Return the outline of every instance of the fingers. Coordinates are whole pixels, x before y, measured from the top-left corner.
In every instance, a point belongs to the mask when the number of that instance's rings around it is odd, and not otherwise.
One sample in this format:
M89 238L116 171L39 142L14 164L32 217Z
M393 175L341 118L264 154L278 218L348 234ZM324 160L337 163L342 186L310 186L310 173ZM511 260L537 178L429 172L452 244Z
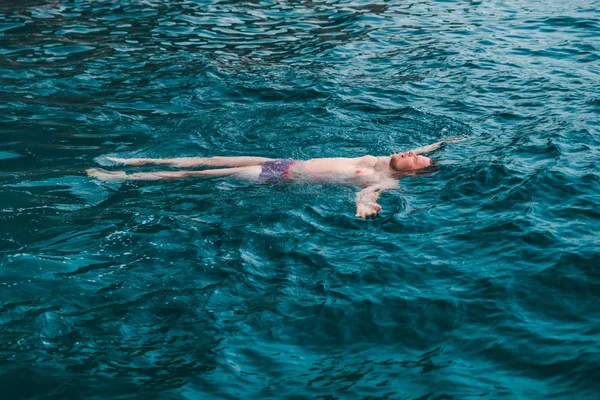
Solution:
M376 213L363 212L355 214L358 217L360 217L364 219L371 216L375 215Z
M358 217L365 218L373 216L380 212L382 208L379 204L375 203L371 203L367 204L361 204L357 206L357 210L356 215Z
M457 136L444 138L444 142L448 144L455 143L457 143L465 140L469 138L468 137L464 135L459 135L461 136Z
M378 211L371 210L371 211L364 212L360 215L359 216L363 218L371 217L376 215L377 213L378 215Z

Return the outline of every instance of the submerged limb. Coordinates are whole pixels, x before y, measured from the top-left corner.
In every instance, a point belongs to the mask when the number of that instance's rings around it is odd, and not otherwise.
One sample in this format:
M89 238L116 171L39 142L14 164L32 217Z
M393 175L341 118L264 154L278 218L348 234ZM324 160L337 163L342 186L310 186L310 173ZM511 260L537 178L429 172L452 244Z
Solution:
M147 180L164 180L184 178L208 176L234 176L237 178L251 180L257 180L260 174L262 168L258 166L243 167L197 171L168 171L146 172L127 174L123 171L107 171L100 169L90 169L86 170L87 175L103 181Z
M169 165L177 167L213 166L221 166L240 167L260 165L265 162L275 160L270 158L245 156L241 157L224 157L219 156L210 158L192 157L170 158L123 158L107 157L108 160L117 163L137 166L149 164L160 165Z
M463 141L469 137L463 136L457 136L455 137L447 137L442 140L432 144L425 146L420 147L411 151L415 154L418 155L434 151L441 147L442 145L455 143Z

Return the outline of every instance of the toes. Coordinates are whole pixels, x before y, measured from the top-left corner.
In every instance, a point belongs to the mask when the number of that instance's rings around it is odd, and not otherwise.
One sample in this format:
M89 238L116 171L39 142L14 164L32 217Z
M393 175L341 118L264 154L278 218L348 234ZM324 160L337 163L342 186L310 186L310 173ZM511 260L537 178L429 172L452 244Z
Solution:
M94 168L85 170L86 173L88 177L92 177L99 171L96 169L92 169Z

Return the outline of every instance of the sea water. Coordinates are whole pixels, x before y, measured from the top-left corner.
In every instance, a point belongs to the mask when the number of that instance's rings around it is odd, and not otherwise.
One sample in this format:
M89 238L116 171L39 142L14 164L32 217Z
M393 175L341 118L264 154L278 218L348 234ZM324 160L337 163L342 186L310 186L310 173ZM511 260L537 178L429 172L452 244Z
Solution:
M600 136L600 17L598 1L375 1L5 0L0 5L0 395L1 399L52 398L264 399L268 398L515 399L596 399L600 397ZM170 181L107 183L86 177L87 168L155 171L169 167L120 167L108 164L105 157L160 157L234 155L297 158L387 155L462 134L467 139L431 154L441 165L437 172L402 179L400 189L382 194L380 215L366 221L354 216L354 188L331 185L254 185L222 179L186 179Z

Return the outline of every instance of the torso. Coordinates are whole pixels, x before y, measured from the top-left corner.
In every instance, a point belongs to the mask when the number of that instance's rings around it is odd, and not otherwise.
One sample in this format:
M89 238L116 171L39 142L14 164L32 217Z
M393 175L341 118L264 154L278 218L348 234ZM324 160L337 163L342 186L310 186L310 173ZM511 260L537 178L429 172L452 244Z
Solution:
M378 158L373 156L365 156L358 158L320 158L303 161L295 161L291 167L288 175L290 179L299 181L319 183L332 183L358 185L363 187L385 183L388 187L393 179L394 183L398 180L392 178L386 169L381 168L380 163Z

